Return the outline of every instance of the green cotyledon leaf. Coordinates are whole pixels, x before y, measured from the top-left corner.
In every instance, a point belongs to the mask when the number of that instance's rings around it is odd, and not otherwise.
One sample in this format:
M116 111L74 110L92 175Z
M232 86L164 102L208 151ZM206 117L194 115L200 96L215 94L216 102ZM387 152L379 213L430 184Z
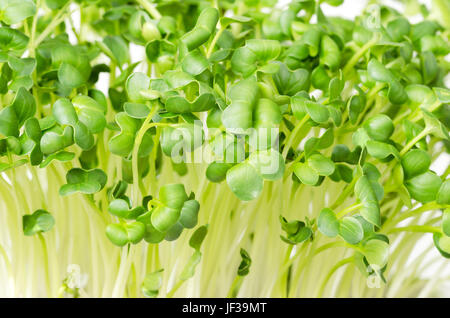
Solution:
M145 209L142 207L138 207L131 209L130 208L128 202L122 199L116 199L111 202L110 203L108 207L108 212L109 212L114 215L125 219L135 219L145 212Z
M142 120L130 116L124 112L116 113L115 120L120 128L120 133L115 135L110 139L108 143L109 149L114 154L124 157L128 157L131 153L133 149L136 135L142 124ZM138 153L139 157L144 157L149 154L153 146L153 139L151 134L148 129L144 134L143 138L139 146Z
M362 226L354 217L345 217L340 221L339 230L339 235L347 242L354 245L359 243L363 238L363 234L364 234Z
M365 175L359 178L355 185L355 193L363 205L363 208L361 208L361 214L364 218L366 220L372 224L377 226L381 226L381 221L379 204L377 199L376 194L370 181L368 177Z
M0 52L4 52L11 53L17 56L23 52L27 46L29 39L28 37L18 30L8 27L0 27Z
M15 24L20 22L23 20L36 14L37 9L35 3L31 0L4 0L0 2L0 12L2 13L0 19L7 24Z
M392 73L392 72L385 67L382 63L375 59L371 59L367 67L368 73L371 78L376 81L388 84L389 86L388 96L391 102L395 104L401 104L407 101L408 97L403 87L397 79Z
M183 97L179 96L173 96L168 98L166 102L166 110L170 112L183 114L184 113L201 112L210 110L216 104L215 99L213 95L208 93L206 93L197 97L194 101L190 102Z
M435 200L442 183L442 181L434 172L428 171L406 180L405 185L412 198L418 201L423 203L430 202Z
M334 212L330 209L329 208L325 208L323 209L322 209L319 215L318 222L318 228L320 232L329 237L334 237L338 235L339 233L339 221L336 216Z
M181 40L186 46L188 50L192 50L198 47L208 40L211 35L215 29L217 23L219 19L219 14L216 8L205 8L200 14L194 28L183 36Z
M222 122L224 126L232 132L246 129L252 127L253 123L253 110L257 101L259 90L255 80L250 79L240 81L232 86L228 95L232 103L222 112Z
M6 136L19 136L19 130L27 119L31 117L35 114L36 110L36 104L35 100L31 94L26 88L21 87L17 92L12 103L8 106L4 108L0 111L0 133Z
M241 248L240 251L241 261L238 268L237 274L240 276L244 276L248 275L252 262L251 258L247 251L245 249Z
M285 170L285 166L284 159L278 151L272 149L268 149L270 150L257 151L250 154L248 161L252 166L254 166L264 179L271 180L276 180L282 178Z
M78 192L89 194L95 193L101 190L105 186L107 178L106 174L100 169L86 170L79 168L73 168L67 173L66 177L67 183L60 188L59 193L63 196L72 194Z
M194 249L197 251L199 251L204 240L208 232L208 225L202 225L204 226L200 226L192 235L189 241L189 245Z
M258 69L257 62L262 63L266 63L274 59L279 55L281 51L281 47L279 42L275 40L247 40L245 46L239 48L234 52L231 60L232 68L235 73L241 74L245 77L248 77L254 73Z
M74 142L84 150L88 150L92 148L94 144L94 139L93 134L101 132L106 127L106 120L104 116L106 109L91 97L82 95L78 95L70 101L69 99L65 98L58 99L54 104L52 108L52 113L56 121L61 125L69 125L73 127L74 133Z
M139 222L132 222L134 223L122 224L109 224L106 228L106 235L110 241L114 244L118 246L123 246L129 243L136 244L143 239L145 232L145 225Z
M48 212L39 208L38 210L34 211L33 214L24 215L22 219L23 227L23 231L25 235L29 236L33 235L37 233L47 232L51 230L55 224L55 220L53 216Z
M233 193L242 201L249 201L257 198L260 194L263 188L263 178L256 168L249 163L244 162L236 165L227 171L226 178L228 184Z

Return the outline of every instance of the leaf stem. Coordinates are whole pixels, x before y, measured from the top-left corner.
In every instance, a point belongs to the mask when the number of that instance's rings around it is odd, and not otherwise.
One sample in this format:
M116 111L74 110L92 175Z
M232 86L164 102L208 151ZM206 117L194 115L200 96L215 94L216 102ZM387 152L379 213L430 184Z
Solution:
M426 204L425 204L420 207L410 211L401 215L396 219L397 223L408 218L415 216L422 213L423 212L438 209L443 208L445 207L435 202L431 202Z
M310 115L306 113L298 125L295 126L295 127L289 136L288 139L285 144L282 155L284 159L286 159L288 152L294 141L298 133L305 123L310 119Z
M211 55L218 40L224 31L226 29L223 27L221 27L217 33L216 33L209 46L207 50L206 57L208 60Z
M226 297L229 298L233 298L234 291L239 283L241 282L242 278L242 276L236 275L230 287Z
M350 212L355 211L353 210L361 209L359 208L363 207L363 203L356 203L342 210L336 214L336 217L339 219L343 217Z
M45 274L46 274L46 280L45 278L46 285L47 295L51 295L51 286L49 269L49 265L48 256L47 245L45 239L41 233L37 233L37 234L42 246L43 257Z
M374 35L370 41L366 43L357 51L347 63L343 70L344 78L347 77L348 73L352 70L354 69L354 67L358 62L360 58L364 55L366 51L376 44L378 40L378 36Z
M53 18L51 22L37 38L33 44L32 42L32 45L33 51L53 30L54 28L64 21L66 13L67 13L66 10L70 5L72 1L68 1L57 13Z
M354 261L354 256L352 256L347 258L346 258L336 263L329 272L322 283L319 290L318 294L318 298L321 298L323 295L324 290L328 282L334 273L341 267Z
M179 280L174 286L167 294L166 297L168 298L172 298L173 296L183 284L186 281L182 280Z
M441 229L438 227L423 225L412 225L410 226L394 228L387 232L387 234L399 232L410 232L429 233L441 233Z
M151 4L146 0L136 0L136 2L142 6L153 18L157 20L161 19L162 15L160 13L155 7L155 6Z
M138 193L139 185L138 178L139 180L138 163L138 156L139 148L145 133L150 127L150 122L156 113L159 108L154 104L153 108L145 119L143 123L136 136L132 152L132 161L133 191L133 195L132 197L134 205L138 204Z
M403 156L407 152L418 142L427 135L428 135L429 131L427 128L424 128L420 133L407 143L404 147L400 152L400 156Z

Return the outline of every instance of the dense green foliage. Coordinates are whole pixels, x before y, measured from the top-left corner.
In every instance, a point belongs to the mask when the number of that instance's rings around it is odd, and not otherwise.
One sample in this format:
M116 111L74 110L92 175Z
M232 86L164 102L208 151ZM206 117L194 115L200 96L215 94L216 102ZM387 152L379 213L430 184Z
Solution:
M364 277L374 275L388 281L390 258L391 241L401 232L434 233L429 239L443 258L450 258L450 199L449 162L450 92L445 83L448 79L449 29L445 22L427 19L429 12L422 6L423 22L412 24L402 13L385 6L377 6L377 12L367 11L353 21L323 15L321 5L340 6L340 0L296 0L279 10L271 0L202 1L0 0L0 142L2 194L14 197L6 200L1 212L23 215L23 236L38 236L44 250L44 267L50 267L46 235L63 235L59 222L74 201L89 214L89 240L103 239L91 245L91 254L100 251L104 263L111 248L119 250L119 268L112 296L173 296L195 274L198 265L213 267L216 255L223 253L222 262L234 258L229 285L216 287L231 296L236 295L254 268L261 266L260 275L273 266L273 292L256 293L253 289L242 290L240 295L293 296L306 267L314 265L313 256L331 248L341 251L328 259L335 267L316 273L320 287L307 296L322 296L333 273L345 264L354 264ZM286 251L280 260L251 256L259 236L268 234L273 241L269 248ZM47 271L47 295L67 294L79 296L78 291ZM160 261L159 254L161 248L178 253L183 263ZM5 264L12 263L6 251L7 241L0 242ZM70 220L72 231L87 231L82 224ZM421 214L430 210L439 214L424 219L417 223ZM18 232L16 221L0 227ZM399 244L415 243L416 237L405 237ZM146 254L146 261L134 261L134 255ZM438 174L434 171L436 162L445 168ZM202 279L214 281L213 270ZM38 184L27 184L26 173ZM136 51L146 54L136 62ZM252 213L248 202L258 202ZM236 227L236 233L226 232L231 225ZM55 209L62 209L55 222ZM87 294L98 296L94 287ZM81 21L74 23L75 12ZM109 78L107 89L101 86ZM258 218L269 223L256 223Z

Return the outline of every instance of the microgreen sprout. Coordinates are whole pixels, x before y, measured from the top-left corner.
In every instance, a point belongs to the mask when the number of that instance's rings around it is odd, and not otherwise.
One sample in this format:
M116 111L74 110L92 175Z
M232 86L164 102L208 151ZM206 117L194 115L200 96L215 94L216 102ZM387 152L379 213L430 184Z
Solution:
M194 1L135 0L0 0L0 253L0 296L42 297L217 297L428 296L449 280L448 273L435 271L431 279L422 276L432 264L424 261L437 255L436 264L450 259L450 145L449 36L448 7L445 0L434 0L432 9L408 0L409 11L419 7L423 18L414 24L407 14L376 2L352 20L325 15L323 8L342 5L343 0L294 0L280 7L275 0ZM426 245L422 253L418 241Z

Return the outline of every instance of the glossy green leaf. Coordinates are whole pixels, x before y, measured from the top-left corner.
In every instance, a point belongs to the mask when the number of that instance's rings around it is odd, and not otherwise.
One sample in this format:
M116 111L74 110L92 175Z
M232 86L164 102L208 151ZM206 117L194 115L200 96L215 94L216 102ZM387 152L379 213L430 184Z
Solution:
M139 222L134 222L127 224L109 224L106 228L106 235L110 241L114 244L118 246L123 246L129 243L136 244L140 242L144 236L145 232L145 225Z
M330 175L334 172L335 168L333 161L319 153L318 153L311 155L307 160L308 165L319 175L325 176L329 176Z
M183 36L181 40L186 46L188 50L192 50L198 47L204 43L210 38L211 34L215 31L216 25L219 19L219 14L216 8L205 8L200 14L194 28Z
M215 100L214 95L207 93L201 95L193 101L191 102L180 96L169 97L166 102L166 109L167 111L179 114L208 111L215 105Z
M431 158L429 154L425 151L420 149L413 149L409 151L402 157L401 162L406 178L411 178L418 175L427 172L431 164Z
M320 212L318 219L318 228L321 233L329 237L334 237L338 235L339 234L340 224L335 214L332 210L328 208L323 208Z
M146 118L150 112L150 110L148 106L144 104L138 103L127 102L122 106L124 107L124 111L131 117L140 119L141 118Z
M378 141L372 140L368 140L366 143L366 147L369 154L373 157L379 159L389 159L390 157L394 157L398 159L400 158L400 156L398 151L393 145L386 143Z
M325 65L329 67L329 68L333 70L337 69L340 65L341 53L340 54L341 51L338 46L330 36L324 35L321 39L320 59L320 63Z
M293 96L300 91L308 91L310 83L309 78L309 74L308 70L300 68L294 71L289 70L288 67L281 63L280 64L278 72L273 75L273 79L279 93L283 95Z
M263 188L263 178L258 171L258 170L248 163L240 163L228 170L226 176L227 183L232 191L240 200L245 201L249 201L254 199L259 196Z
M194 76L201 74L203 71L207 69L209 64L207 59L204 56L199 50L194 50L190 52L184 57L184 58L181 64L183 71Z
M361 214L364 218L366 220L372 224L380 227L381 223L380 210L376 193L371 182L369 178L366 175L359 178L355 185L355 193L363 205L363 206L360 210Z
M354 245L359 243L363 238L364 233L363 230L362 225L353 217L345 217L340 221L339 230L339 235L347 242Z
M194 249L197 251L199 251L204 240L206 236L208 231L208 226L206 225L202 225L204 226L200 226L192 235L189 241L189 245Z
M67 184L63 185L60 189L59 192L61 196L69 195L78 192L89 194L95 193L101 190L105 186L107 178L106 174L100 169L86 170L79 168L72 168L66 175Z
M443 181L441 185L437 194L436 201L438 204L442 204L449 205L450 203L450 179L445 179L447 180ZM449 232L446 233L450 233L450 230Z
M61 83L63 86L71 89L80 87L81 86L85 83L85 78L82 73L80 73L79 69L78 69L70 64L66 63L63 62L60 67L58 71L58 78Z
M392 120L387 116L383 114L379 114L371 118L365 122L364 127L371 138L377 141L387 141L392 134L394 130L394 126Z
M53 216L48 212L42 209L38 209L31 214L24 215L22 219L23 227L23 231L25 235L29 236L33 235L37 233L47 232L51 230L55 224L55 220Z
M242 248L240 250L241 261L238 268L237 275L240 276L244 276L248 275L251 265L252 261L250 256L246 250Z
M271 180L276 180L281 179L283 175L285 170L285 165L284 160L280 153L275 150L271 149L267 150L252 152L249 157L248 161L259 173L264 179Z
M310 116L312 120L318 123L324 123L328 121L330 114L327 108L323 105L319 103L310 101L306 100L308 101L305 101L305 107L307 112Z
M126 90L130 101L136 102L140 102L145 100L144 95L143 97L142 92L148 90L150 86L150 81L149 77L144 74L145 73L135 72L127 79L126 84Z
M370 265L377 265L380 269L386 265L388 259L389 247L388 243L377 239L373 239L366 242L363 246L363 253L367 260Z
M198 221L198 215L200 207L200 206L197 200L187 200L189 201L185 201L183 206L181 210L180 218L178 222L185 228L191 228L195 227Z
M442 230L444 234L448 237L450 237L450 209L448 208L444 210L442 220ZM448 185L446 189L450 188ZM448 204L448 200L447 198L447 203L445 204ZM446 183L449 184L449 182ZM448 199L448 196L447 197Z
M412 198L418 201L423 203L430 202L435 200L440 187L441 187L442 181L437 175L430 171L426 172L418 175L406 181L405 185Z
M294 171L295 175L299 178L302 183L313 186L314 185L318 182L319 178L319 174L312 168L308 165L309 164L299 162L294 165Z
M142 207L138 207L131 209L126 201L122 199L116 199L111 202L110 203L108 207L108 212L112 214L113 215L126 219L135 219L145 212L145 209Z
M7 24L14 24L18 23L27 18L35 15L37 10L35 3L31 0L4 0L0 2L1 20Z
M442 256L446 258L450 259L450 237L447 236L440 233L434 233L433 236L433 240L436 247Z
M217 162L211 162L213 163L209 164L207 168L205 173L207 178L209 181L218 183L223 181L224 179L225 181L227 171L233 166L233 165L229 163Z

